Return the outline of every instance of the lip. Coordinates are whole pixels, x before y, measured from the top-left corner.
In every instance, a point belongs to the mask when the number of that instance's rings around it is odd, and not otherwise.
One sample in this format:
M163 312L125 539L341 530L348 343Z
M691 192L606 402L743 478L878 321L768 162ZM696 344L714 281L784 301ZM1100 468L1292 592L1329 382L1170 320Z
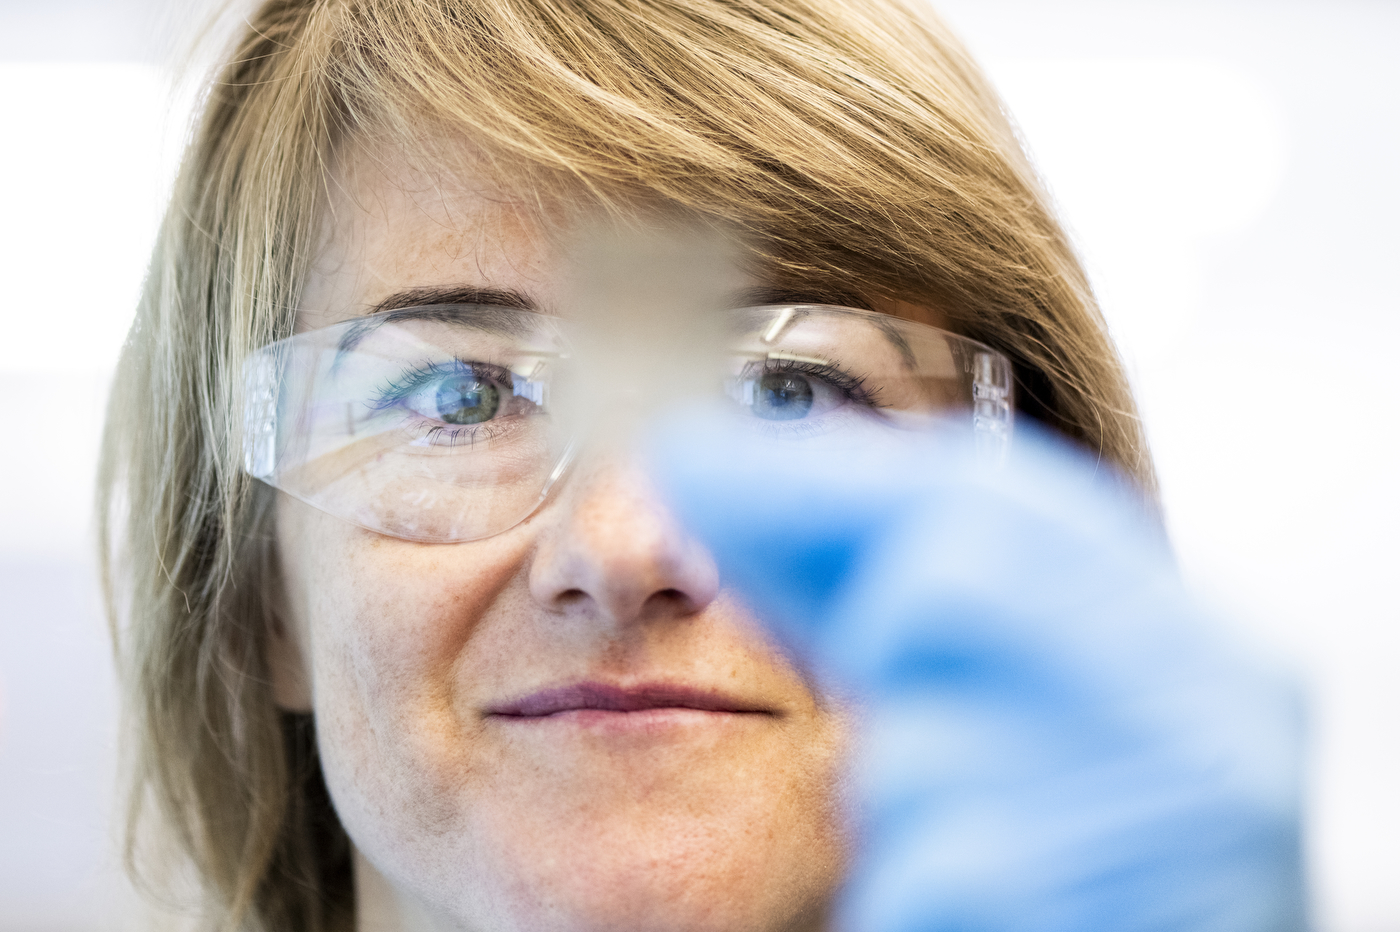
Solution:
M651 683L628 687L592 682L585 682L561 687L544 689L490 708L486 714L504 719L540 720L596 713L656 718L655 713L675 711L734 715L745 714L773 714L773 710L755 705L719 691L668 683Z

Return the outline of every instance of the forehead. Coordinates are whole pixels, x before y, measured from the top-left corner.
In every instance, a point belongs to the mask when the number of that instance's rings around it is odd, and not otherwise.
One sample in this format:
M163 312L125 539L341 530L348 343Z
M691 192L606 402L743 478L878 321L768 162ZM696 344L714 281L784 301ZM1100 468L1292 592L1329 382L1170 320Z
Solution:
M475 170L469 149L447 169L425 157L411 158L399 150L361 148L332 169L316 253L304 283L296 324L298 331L313 330L389 307L443 303L494 303L571 318L578 277L569 262L590 239L568 220L567 205L538 196L523 197L494 183L484 171ZM715 287L730 296L728 304L812 303L864 307L904 316L896 305L863 297L859 287L834 288L825 280L818 284L778 273L755 255L736 264L727 262L712 270L722 279ZM922 308L912 319L928 320L932 309ZM483 301L461 295L486 295Z
M524 293L543 312L558 312L560 249L545 232L540 213L481 178L466 171L435 171L413 163L402 155L373 152L350 159L332 172L317 252L306 277L298 318L298 329L313 329L367 313L391 295L414 289L487 288Z

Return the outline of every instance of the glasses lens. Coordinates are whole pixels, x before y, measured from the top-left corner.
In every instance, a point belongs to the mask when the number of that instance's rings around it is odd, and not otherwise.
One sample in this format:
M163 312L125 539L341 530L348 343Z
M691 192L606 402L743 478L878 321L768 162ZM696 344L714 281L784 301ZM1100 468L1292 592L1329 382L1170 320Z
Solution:
M543 315L498 307L454 306L394 310L298 335L260 350L248 363L245 459L249 473L324 511L379 533L424 542L469 541L512 528L537 508L563 470L583 425L562 423L550 391L582 393L588 397L564 410L586 412L625 400L631 390L623 373L612 386L582 386L571 372L562 322ZM1005 358L985 346L936 329L869 312L819 306L775 306L732 311L726 385L737 415L762 436L818 450L862 444L874 432L971 430L996 454L1004 446L1010 430L1010 368Z
M563 459L564 446L549 415L548 386L564 350L555 321L545 316L499 308L441 307L388 312L293 337L265 349L250 362L247 467L253 475L318 508L374 531L420 541L464 541L499 533L530 514L547 490L552 469Z
M734 313L735 339L727 390L753 428L769 438L797 440L807 445L846 446L895 431L973 431L990 451L999 453L1009 437L1011 421L1011 369L1005 357L981 344L935 328L869 312L821 306L777 306L745 309Z

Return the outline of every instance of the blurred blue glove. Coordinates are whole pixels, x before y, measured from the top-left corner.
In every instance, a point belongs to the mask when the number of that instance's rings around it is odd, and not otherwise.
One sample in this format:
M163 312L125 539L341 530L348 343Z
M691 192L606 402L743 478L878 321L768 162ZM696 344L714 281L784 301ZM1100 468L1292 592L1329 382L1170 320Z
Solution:
M1290 932L1306 927L1299 847L1300 714L1293 684L1230 643L1185 593L1160 531L1126 486L1061 441L1021 425L1005 466L993 467L966 442L946 438L867 444L852 457L804 457L790 445L760 442L722 417L698 413L658 432L651 451L656 477L681 517L713 549L723 573L799 656L868 703L857 767L864 809L863 850L843 903L839 928L859 932Z

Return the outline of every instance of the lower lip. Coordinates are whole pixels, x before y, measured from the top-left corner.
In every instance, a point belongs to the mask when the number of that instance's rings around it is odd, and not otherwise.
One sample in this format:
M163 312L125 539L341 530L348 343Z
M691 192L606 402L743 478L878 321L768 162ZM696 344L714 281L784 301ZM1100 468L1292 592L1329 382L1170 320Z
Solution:
M703 710L683 707L658 707L643 710L625 711L594 709L573 709L540 716L520 716L496 715L491 717L498 722L517 727L559 727L572 728L593 733L638 733L659 732L682 728L728 726L763 717L762 713Z

